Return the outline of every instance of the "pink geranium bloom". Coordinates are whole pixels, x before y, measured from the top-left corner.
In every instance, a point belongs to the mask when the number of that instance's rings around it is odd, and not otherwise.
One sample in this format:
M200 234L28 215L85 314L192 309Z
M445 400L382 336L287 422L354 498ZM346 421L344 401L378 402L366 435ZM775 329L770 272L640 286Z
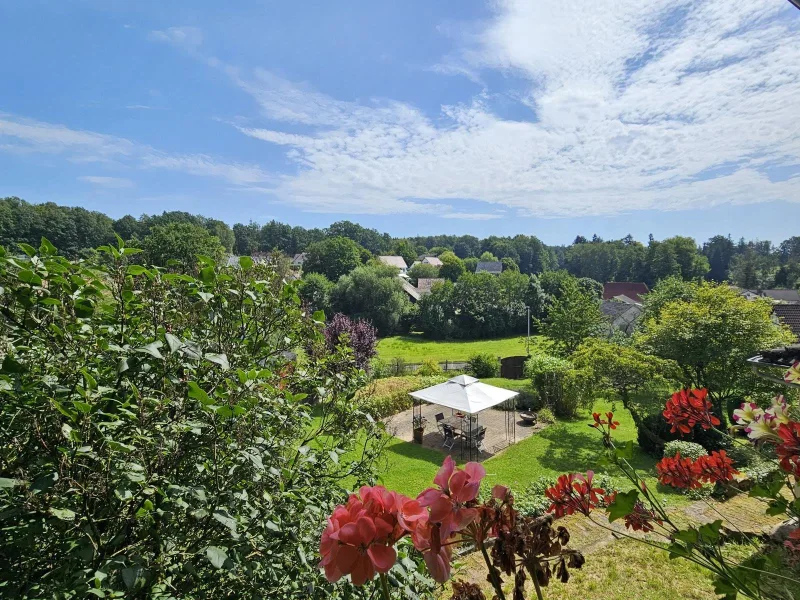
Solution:
M465 504L472 501L477 497L481 481L486 474L485 470L482 465L472 462L468 463L463 470L456 468L453 459L448 455L433 481L439 488L429 488L421 493L418 497L421 506L430 508L429 521L441 525L441 539L447 539L454 532L459 531L471 523L477 517L477 511L473 508L466 508Z

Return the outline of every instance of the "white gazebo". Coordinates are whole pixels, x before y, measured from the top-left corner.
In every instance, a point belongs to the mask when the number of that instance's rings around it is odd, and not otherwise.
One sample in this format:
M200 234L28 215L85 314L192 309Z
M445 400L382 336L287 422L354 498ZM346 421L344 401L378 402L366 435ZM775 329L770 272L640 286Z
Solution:
M422 401L451 409L451 420L459 424L462 458L465 442L470 461L473 457L473 451L478 454L479 446L475 440L481 441L486 429L481 427L479 420L479 412L503 404L506 416L505 423L506 441L513 444L516 440L516 411L515 400L518 392L486 384L475 378L465 375L459 375L443 383L416 391L409 394L415 401L412 412L412 419L422 418Z

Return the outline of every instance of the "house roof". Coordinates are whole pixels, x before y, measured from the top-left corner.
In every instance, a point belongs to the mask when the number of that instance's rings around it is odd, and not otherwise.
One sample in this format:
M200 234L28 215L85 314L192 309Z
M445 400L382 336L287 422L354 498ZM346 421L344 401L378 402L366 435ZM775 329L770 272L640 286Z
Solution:
M605 300L601 302L600 308L602 313L610 318L615 319L633 308L631 304L626 303L615 300Z
M424 257L422 261L424 263L426 263L430 265L439 267L443 265L442 261L437 257L430 256L432 257Z
M477 263L476 269L476 273L485 272L491 273L493 274L502 272L502 262L498 261L482 261Z
M649 293L649 289L645 283L639 282L609 282L604 284L603 289L603 299L610 300L617 296L626 296L636 302L642 302L642 296Z
M398 268L402 270L407 270L407 265L404 259L400 256L378 256L378 259L381 263Z
M306 253L299 253L293 256L292 263L295 264L301 264L305 261L307 256Z
M429 293L434 285L438 283L442 283L446 280L442 278L419 278L417 281L417 289L421 295L422 294Z
M773 314L782 322L788 326L796 337L800 340L800 304L775 304L773 307Z
M408 294L412 301L416 302L420 299L421 295L419 291L405 279L399 278L402 284L403 290Z
M762 295L771 298L771 299L786 302L800 302L800 295L797 290L785 289L770 289L761 291Z

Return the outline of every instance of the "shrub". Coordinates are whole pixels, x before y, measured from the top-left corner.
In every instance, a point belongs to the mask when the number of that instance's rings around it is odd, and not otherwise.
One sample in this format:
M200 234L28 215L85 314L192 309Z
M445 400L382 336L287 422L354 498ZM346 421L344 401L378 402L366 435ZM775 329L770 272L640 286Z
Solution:
M477 378L489 378L498 376L500 369L500 362L497 357L489 353L480 353L473 355L469 358L467 372L471 375Z
M390 377L374 381L357 392L355 398L357 405L375 419L381 419L412 408L412 399L408 394L413 391L443 382L446 378L442 376L410 376Z
M342 313L337 313L325 328L324 333L327 347L329 351L333 351L339 344L343 344L351 349L356 366L363 369L367 367L370 361L377 353L377 330L369 322L359 319L352 319Z
M695 462L699 457L707 454L706 449L702 446L696 443L678 440L667 442L664 448L664 457L673 457L679 453L682 458L690 458Z
M576 417L578 408L588 404L591 398L591 389L589 377L582 371L576 370L569 360L545 354L540 352L531 356L525 364L525 374L530 378L544 405L552 409L556 416L566 418Z
M550 477L540 477L527 485L522 491L512 490L514 497L514 506L522 515L527 516L538 517L544 515L552 503L545 495L546 490L556 484L556 478ZM593 480L594 487L603 488L609 494L619 490L609 475L601 473L596 473Z
M661 413L656 413L645 416L642 420L643 427L637 427L637 441L639 446L646 452L652 456L659 458L663 456L664 443L667 442L682 439L678 433L671 433L671 427L665 420ZM663 442L662 444L658 444L648 435L642 430L645 428Z
M545 407L540 409L537 413L538 418L538 422L554 423L556 419L551 409Z
M0 540L0 586L3 597L26 598L230 598L233 589L239 598L353 597L350 583L328 584L314 561L325 513L342 500L344 482L353 487L373 480L380 433L347 399L362 377L355 369L333 371L343 357L310 353L297 362L294 350L324 345L322 327L303 311L294 284L282 285L273 268L244 261L241 269L221 271L207 258L197 277L125 264L134 251L122 246L101 248L104 264L68 262L44 239L39 252L25 246L29 258L7 258L0 247L0 321L5 356L0 371L0 514L7 515ZM328 418L316 419L297 387L316 386L323 400L315 410Z
M516 404L517 410L533 411L534 412L538 411L544 408L544 404L539 394L532 390L521 390L516 400Z
M372 359L369 365L368 371L372 379L380 379L390 377L393 373L393 368L389 362L378 357Z
M439 364L434 359L428 358L423 361L420 366L416 371L416 374L420 376L426 376L441 375L443 371Z

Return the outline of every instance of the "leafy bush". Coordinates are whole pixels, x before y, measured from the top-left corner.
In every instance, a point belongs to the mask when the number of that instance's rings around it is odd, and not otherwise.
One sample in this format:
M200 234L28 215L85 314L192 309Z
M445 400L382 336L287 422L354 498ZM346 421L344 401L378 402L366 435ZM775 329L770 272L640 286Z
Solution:
M372 379L380 379L392 376L393 372L392 364L387 361L378 357L376 357L370 362L368 371Z
M556 419L551 409L544 407L537 412L538 422L554 423Z
M667 442L664 448L664 457L673 457L679 453L682 458L689 458L695 461L700 457L707 454L706 449L702 446L692 442L678 440Z
M366 368L370 361L377 353L377 330L369 322L358 319L352 319L338 312L325 328L324 333L327 347L329 351L333 351L338 345L343 344L347 346L352 350L355 363L358 368Z
M681 439L678 433L671 433L671 427L665 420L660 412L647 415L642 420L642 427L637 427L637 443L644 451L653 456L660 458L663 454L664 444L667 442ZM655 441L647 432L650 432L656 439Z
M375 419L381 419L412 408L412 399L408 394L413 391L440 383L445 381L445 376L412 376L390 377L374 381L360 390L355 397L360 408L371 415Z
M243 257L240 269L220 270L207 259L196 277L127 264L135 250L120 246L100 248L103 264L68 262L44 239L39 251L23 245L27 258L10 258L0 247L0 340L4 356L0 374L0 513L6 516L0 541L0 586L3 597L34 598L136 597L165 598L331 598L352 597L355 589L345 582L330 585L320 573L315 556L326 513L343 499L343 479L351 487L372 481L381 432L349 400L362 378L341 347L333 354L311 352L298 363L295 349L324 347L321 324L303 312L294 284L284 286L273 269ZM311 384L322 398L314 413L297 390Z
M500 369L500 362L498 358L490 353L479 353L473 355L469 358L467 372L471 375L477 378L489 378L498 376Z
M521 390L516 400L516 404L517 410L538 411L544 408L544 404L540 395L532 390Z
M539 352L531 356L525 363L525 375L530 378L544 405L552 409L556 416L567 418L575 417L580 406L587 405L591 399L591 389L589 379L585 373L574 368L571 362L565 359Z
M441 375L443 371L439 364L433 359L430 358L423 360L420 366L416 371L416 374L420 376L426 376Z

